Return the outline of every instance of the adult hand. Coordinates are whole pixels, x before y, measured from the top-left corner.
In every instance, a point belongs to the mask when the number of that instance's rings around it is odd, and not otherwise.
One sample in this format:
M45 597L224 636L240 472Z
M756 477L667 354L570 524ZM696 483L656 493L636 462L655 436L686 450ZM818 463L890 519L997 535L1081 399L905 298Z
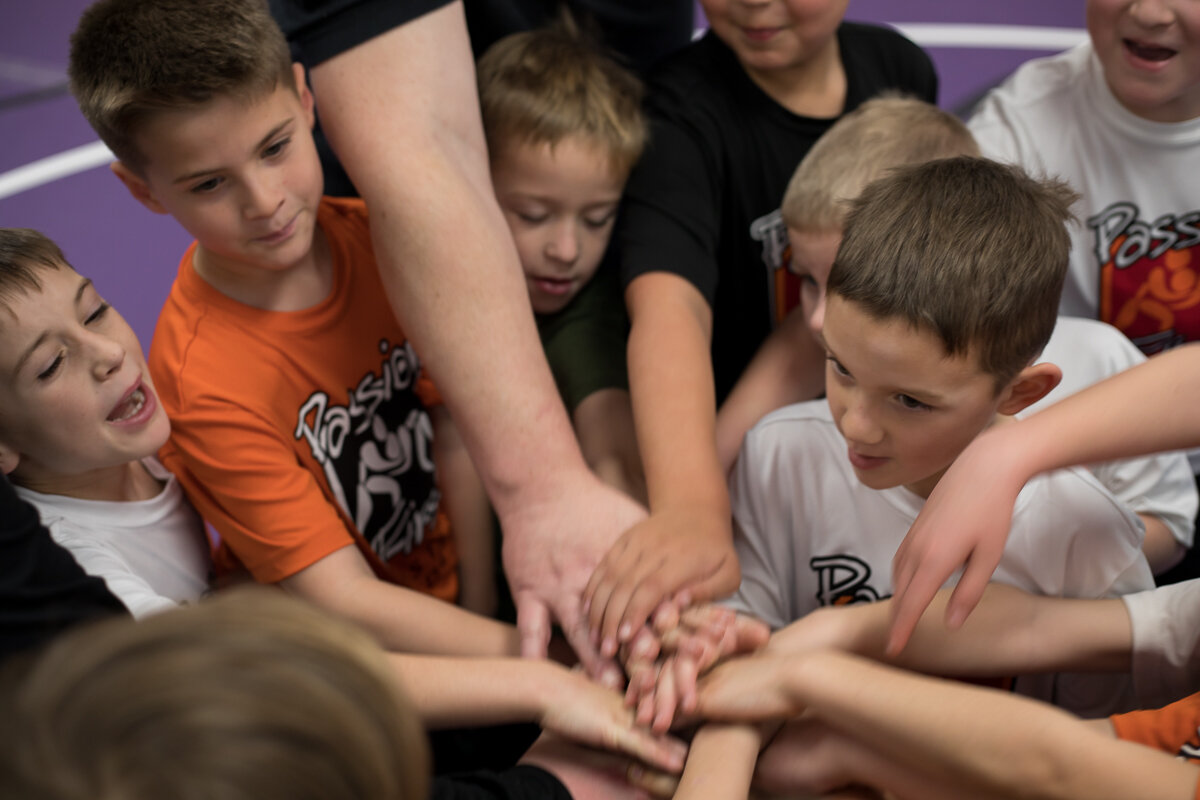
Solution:
M893 558L893 619L886 652L891 656L897 655L907 643L919 619L937 593L957 569L964 568L946 607L946 624L953 629L961 625L979 601L1003 553L1017 496L1027 477L1020 472L1015 448L1007 440L1020 441L1011 437L998 437L994 428L976 438L945 473L929 497Z
M728 595L736 589L740 580L740 572L729 520L702 508L657 513L627 531L606 554L587 584L585 602L594 640L599 639L601 655L613 656L620 644L631 640L635 632L643 626L651 612L665 600L681 591L686 591L693 601L698 602Z
M782 657L760 654L730 660L718 666L700 680L697 689L697 715L704 718L734 722L750 722L791 717L803 710L787 690L786 672L805 656Z
M581 605L582 592L596 565L617 537L646 516L645 509L627 496L599 481L589 472L542 504L521 508L512 518L504 519L503 562L516 608L523 657L544 657L550 640L552 619L559 621L565 636L589 674L614 689L623 683L620 670L611 658L601 658L591 642Z
M538 721L543 729L578 743L630 755L647 764L669 772L677 772L682 769L687 748L681 741L668 736L657 735L635 724L633 711L626 707L619 693L595 683L579 672L563 670L563 680L557 681L544 693L545 703Z

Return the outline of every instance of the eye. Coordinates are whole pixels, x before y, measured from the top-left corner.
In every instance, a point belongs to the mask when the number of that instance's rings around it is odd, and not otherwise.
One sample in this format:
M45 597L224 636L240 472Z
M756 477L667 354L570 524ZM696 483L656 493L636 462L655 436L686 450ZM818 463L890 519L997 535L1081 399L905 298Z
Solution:
M900 405L907 409L917 411L930 411L932 407L906 394L898 394L896 398Z
M111 307L108 303L102 301L98 307L85 319L85 324L89 324L103 319Z
M286 149L291 140L291 137L286 137L272 144L265 148L262 154L264 158L271 158L282 154Z
M216 190L223 182L223 178L213 177L191 187L190 192L198 194L210 193Z
M49 366L37 375L37 379L40 381L45 381L52 377L58 370L64 359L64 355L60 352Z
M607 212L600 216L584 217L585 225L593 229L601 229L609 225L613 220L615 216L615 210Z
M542 213L516 212L517 217L524 222L533 225L544 223L548 218L548 214Z
M850 373L845 368L833 355L827 355L827 361L835 374L842 377L847 378L851 377Z

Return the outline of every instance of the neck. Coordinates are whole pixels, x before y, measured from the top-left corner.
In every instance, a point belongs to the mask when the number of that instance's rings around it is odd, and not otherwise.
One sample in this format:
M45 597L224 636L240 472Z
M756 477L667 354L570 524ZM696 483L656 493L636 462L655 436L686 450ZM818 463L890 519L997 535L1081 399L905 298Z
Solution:
M820 51L796 66L784 69L758 70L747 68L746 72L753 82L775 101L794 114L816 118L831 118L839 116L845 107L847 88L847 78L841 62L837 38L833 36L827 45Z
M15 482L24 487L43 494L66 496L80 499L119 502L128 502L146 500L155 497L162 491L163 483L151 475L139 460L116 466L73 475L43 475L33 476L13 475Z
M293 265L275 270L262 268L233 261L213 253L202 246L197 246L193 259L193 267L201 278L224 295L245 305L263 310L284 312L304 310L323 302L332 289L332 260L324 234L319 227L314 231L313 243L305 257Z

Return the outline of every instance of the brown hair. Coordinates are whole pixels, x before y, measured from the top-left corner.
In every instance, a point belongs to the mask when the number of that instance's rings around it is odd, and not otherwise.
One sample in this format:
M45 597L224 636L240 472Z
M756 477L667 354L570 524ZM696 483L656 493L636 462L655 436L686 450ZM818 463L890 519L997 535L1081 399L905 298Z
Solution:
M784 221L791 228L816 231L841 230L851 201L859 195L864 187L890 169L904 165L961 155L979 155L978 146L969 130L956 116L924 101L895 93L886 93L864 103L837 121L813 146L798 166L787 187L781 208Z
M138 173L145 164L135 142L138 131L147 119L164 111L192 108L220 96L255 98L281 85L295 89L289 50L283 34L269 14L265 0L101 0L85 10L71 38L68 73L71 91L91 126L122 163Z
M211 601L140 620L114 619L64 635L5 680L0 706L5 722L0 738L0 769L13 796L38 800L337 800L415 800L427 796L428 750L419 723L392 683L380 648L365 634L275 589L238 589Z
M33 291L40 291L42 287L37 271L44 269L57 269L70 266L61 250L52 240L36 230L25 228L0 228L0 307L11 312L11 304L17 296Z
M641 155L647 136L647 126L641 106L643 87L640 80L592 37L582 33L566 11L554 24L540 29L512 34L493 44L478 61L477 72L483 121L490 152L494 156L504 141L555 145L568 137L581 136L608 151L613 169L627 172Z
M955 157L904 167L869 185L851 205L843 238L829 277L828 292L853 302L877 319L904 319L915 327L932 331L943 342L947 355L974 353L980 368L995 377L998 390L1039 354L1053 331L1071 245L1065 223L1072 218L1069 207L1078 196L1062 181L1033 179L1017 167L975 157Z

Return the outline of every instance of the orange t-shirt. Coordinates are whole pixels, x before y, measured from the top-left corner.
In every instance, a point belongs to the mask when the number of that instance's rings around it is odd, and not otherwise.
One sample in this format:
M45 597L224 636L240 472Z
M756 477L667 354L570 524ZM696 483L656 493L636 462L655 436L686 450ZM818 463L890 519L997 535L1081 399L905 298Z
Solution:
M228 298L203 280L193 268L194 243L184 256L156 328L149 361L158 394L172 422L172 436L160 453L161 461L176 474L192 502L221 537L213 556L222 573L244 566L260 582L278 582L350 543L357 544L379 577L452 601L457 595L456 552L435 480L429 407L440 401L389 306L371 248L367 214L361 201L324 198L317 216L333 257L332 290L317 306L294 312L264 311Z
M1119 738L1155 748L1200 765L1200 693L1196 693L1159 709L1137 711L1111 716L1110 720ZM1195 796L1200 800L1200 782Z

